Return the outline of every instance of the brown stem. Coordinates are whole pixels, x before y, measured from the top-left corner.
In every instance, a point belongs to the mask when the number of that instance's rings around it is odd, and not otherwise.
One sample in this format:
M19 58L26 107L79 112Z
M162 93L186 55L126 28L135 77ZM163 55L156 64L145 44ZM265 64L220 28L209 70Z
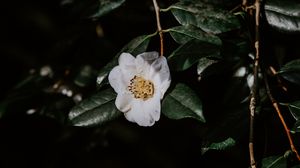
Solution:
M163 41L163 33L160 22L160 13L159 15L160 9L156 1L157 0L153 0L153 3L155 10L156 15L157 27L159 33L160 39L160 54L162 57L164 52Z
M287 87L285 87L279 77L277 76L276 75L277 73L275 69L271 66L269 68L273 76L276 76L276 77L278 83L281 88L286 92L287 92Z
M268 82L266 77L264 77L265 85L268 96L271 101L273 106L276 111L279 118L283 126L289 141L291 150L294 152L298 160L300 161L300 157L297 150L294 145L290 131L283 117L279 108L279 106L277 102L272 95L270 89Z

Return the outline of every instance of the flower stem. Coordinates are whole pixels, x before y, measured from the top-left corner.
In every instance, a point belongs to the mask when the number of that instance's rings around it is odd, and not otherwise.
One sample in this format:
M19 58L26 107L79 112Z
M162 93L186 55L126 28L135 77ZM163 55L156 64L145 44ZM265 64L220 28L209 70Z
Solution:
M283 117L279 108L279 106L277 102L272 95L270 89L268 82L266 77L264 77L264 80L267 93L269 98L272 103L273 106L276 111L279 118L283 126L289 141L291 150L293 151L299 161L300 161L300 157L297 150L294 145L290 131Z
M153 3L155 10L156 15L157 27L159 33L160 39L160 56L163 56L164 51L163 40L163 33L160 22L160 13L159 15L160 9L156 1L157 0L153 0Z

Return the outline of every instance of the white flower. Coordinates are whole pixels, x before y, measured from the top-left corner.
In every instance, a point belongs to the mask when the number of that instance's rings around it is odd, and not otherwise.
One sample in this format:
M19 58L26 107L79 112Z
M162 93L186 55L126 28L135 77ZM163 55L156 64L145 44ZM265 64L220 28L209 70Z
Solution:
M160 116L161 106L160 101L163 97L171 82L169 69L166 58L162 56L159 57L157 52L146 52L134 57L128 53L122 53L119 58L119 65L113 68L110 73L108 78L110 84L113 88L117 94L115 104L118 109L123 112L127 120L134 122L141 126L152 126L155 122L159 120Z

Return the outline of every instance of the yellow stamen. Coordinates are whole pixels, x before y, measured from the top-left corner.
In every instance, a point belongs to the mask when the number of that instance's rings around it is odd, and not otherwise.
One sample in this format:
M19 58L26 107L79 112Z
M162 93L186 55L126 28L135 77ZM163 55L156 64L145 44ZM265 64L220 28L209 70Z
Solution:
M128 87L129 91L134 95L134 98L139 99L146 100L153 97L154 91L154 87L153 83L149 80L145 80L143 77L135 76L130 80L130 83Z

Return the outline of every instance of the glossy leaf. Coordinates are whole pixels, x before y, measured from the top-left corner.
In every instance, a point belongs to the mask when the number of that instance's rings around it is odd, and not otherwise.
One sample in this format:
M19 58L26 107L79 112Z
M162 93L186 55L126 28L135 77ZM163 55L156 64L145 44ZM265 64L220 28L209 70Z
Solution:
M278 0L267 0L264 6L266 19L269 25L270 25L280 31L290 33L299 33L300 31L300 12L299 14L300 5L299 1L295 0L284 1Z
M264 158L262 161L262 168L280 168L287 167L286 158L285 160L284 156L269 156L271 157Z
M107 76L109 72L112 68L118 64L118 59L121 53L126 52L130 53L135 56L140 53L145 52L147 48L150 41L151 37L155 35L156 34L152 34L150 35L145 35L139 36L130 41L127 45L124 46L121 50L112 60L112 61L102 68L98 74L97 80L97 84L100 85L104 80Z
M173 91L171 93L167 95L162 104L162 113L166 116L171 119L177 119L175 120L186 118L193 118L205 123L205 119L203 115L202 108L202 102L194 91L184 84L177 84Z
M299 133L300 131L300 120L297 120L292 129L291 130L292 133Z
M125 1L126 0L98 0L99 4L99 6L96 13L91 16L93 18L95 18L100 17L117 8L122 5Z
M209 150L225 150L234 146L236 142L235 141L233 138L230 137L225 140L221 142L215 143L210 144L208 147L203 147L202 150L202 154L203 154Z
M168 58L169 62L169 65L172 70L180 71L188 69L190 67L197 62L200 58L207 57L220 58L220 46L210 43L194 39L182 45L174 51L173 52Z
M293 60L284 65L278 72L278 74L284 78L289 81L300 85L300 59L295 59L297 60Z
M201 58L198 63L197 68L197 74L201 76L202 72L208 67L213 64L217 62L217 60L212 59L204 57L205 58Z
M122 114L122 113L117 110L114 103L115 101L116 96L115 92L111 89L108 89L103 91L99 92L84 100L79 104L72 108L68 116L71 123L75 126L82 126L86 127L90 126L101 125L116 118Z
M289 110L294 118L297 120L299 120L300 118L300 101L294 101L296 102L288 103L287 105L289 109Z
M185 25L183 26L179 26L168 29L168 30L170 33L170 34L175 41L180 44L183 44L193 39L198 39L196 40L204 41L218 45L222 45L222 42L220 38L212 34L207 33L200 29L192 25Z
M209 4L195 0L193 1L189 1L179 2L172 5L169 8L179 23L183 25L187 25L190 24L198 27L207 32L216 34L226 32L237 29L241 26L240 25L239 21L236 16L229 12L213 6Z

